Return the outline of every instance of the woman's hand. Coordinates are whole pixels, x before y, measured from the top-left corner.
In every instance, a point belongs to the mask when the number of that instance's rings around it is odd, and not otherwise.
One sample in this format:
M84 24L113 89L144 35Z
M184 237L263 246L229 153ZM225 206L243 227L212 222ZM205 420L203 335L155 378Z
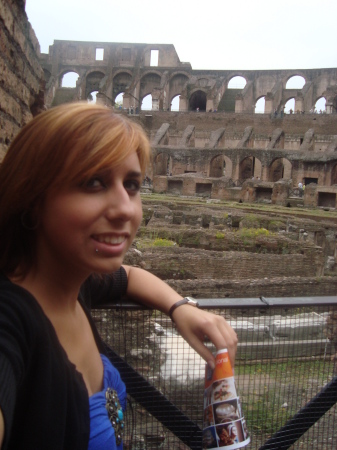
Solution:
M211 352L204 344L206 337L214 344L217 350L227 348L232 367L234 367L235 356L237 348L238 339L236 333L226 320L221 316L213 314L209 312L200 310L189 305L181 305L173 311L172 317L180 333L184 338L201 356L213 369L215 365L215 359Z

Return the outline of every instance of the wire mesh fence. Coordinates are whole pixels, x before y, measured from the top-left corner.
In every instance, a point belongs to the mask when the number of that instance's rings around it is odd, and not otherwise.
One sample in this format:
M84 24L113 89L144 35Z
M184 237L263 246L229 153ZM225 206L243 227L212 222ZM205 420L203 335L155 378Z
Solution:
M336 383L331 385L337 375L337 297L305 299L236 299L198 300L203 308L224 316L238 333L239 341L235 369L236 387L251 440L246 449L299 449L336 450L337 436ZM215 412L212 420L204 411L205 362L181 337L170 320L163 314L130 304L92 311L101 336L116 354L117 360L112 359L121 372L130 394L126 416L126 428L123 445L127 449L197 449L223 446L217 435L216 444L209 442L202 432L203 426L221 423ZM288 424L290 420L321 392L309 410L303 409L297 422ZM223 391L221 400L231 402ZM119 367L118 357L127 364ZM215 350L205 338L211 350ZM329 390L323 394L328 385Z

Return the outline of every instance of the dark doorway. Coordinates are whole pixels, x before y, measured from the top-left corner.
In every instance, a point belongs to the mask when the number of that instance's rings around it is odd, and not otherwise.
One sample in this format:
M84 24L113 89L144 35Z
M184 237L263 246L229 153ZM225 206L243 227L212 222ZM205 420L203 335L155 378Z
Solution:
M199 107L199 111L206 111L206 94L202 91L195 91L191 96L189 102L189 110L192 111L197 111Z
M318 206L323 207L335 208L336 206L336 195L335 193L319 192L318 195Z
M181 195L183 187L183 182L180 180L168 180L168 193L176 195Z
M196 183L196 195L202 197L211 197L212 185L211 183Z
M311 183L318 184L318 178L304 178L304 184L307 185Z

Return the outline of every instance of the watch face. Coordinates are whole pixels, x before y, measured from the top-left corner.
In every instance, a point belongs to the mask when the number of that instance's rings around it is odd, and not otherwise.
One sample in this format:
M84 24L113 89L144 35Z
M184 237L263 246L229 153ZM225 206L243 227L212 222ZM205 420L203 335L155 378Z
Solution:
M198 303L194 298L190 297L186 297L186 298L188 302L188 304L189 304L193 306L198 306Z

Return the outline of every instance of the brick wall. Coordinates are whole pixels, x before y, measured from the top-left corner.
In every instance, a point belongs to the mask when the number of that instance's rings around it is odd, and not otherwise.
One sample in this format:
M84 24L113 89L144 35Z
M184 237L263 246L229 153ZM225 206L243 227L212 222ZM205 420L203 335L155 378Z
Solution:
M37 38L27 18L24 0L0 0L0 120L0 161L1 161L9 145L22 126L29 122L33 116L43 108L44 100L44 74L39 62L40 48Z
M168 280L168 284L184 296L193 296L197 298L243 298L258 297L262 296L267 297L301 297L324 296L332 296L336 295L337 285L336 277L308 278L295 277L287 278L278 277L273 279L225 280Z
M225 251L226 252L212 251L206 251L194 248L193 249L179 248L159 248L143 251L143 264L146 269L163 279L186 279L213 280L259 279L281 277L314 277L319 275L323 261L316 260L316 255L307 252L306 254L261 254L245 252Z

